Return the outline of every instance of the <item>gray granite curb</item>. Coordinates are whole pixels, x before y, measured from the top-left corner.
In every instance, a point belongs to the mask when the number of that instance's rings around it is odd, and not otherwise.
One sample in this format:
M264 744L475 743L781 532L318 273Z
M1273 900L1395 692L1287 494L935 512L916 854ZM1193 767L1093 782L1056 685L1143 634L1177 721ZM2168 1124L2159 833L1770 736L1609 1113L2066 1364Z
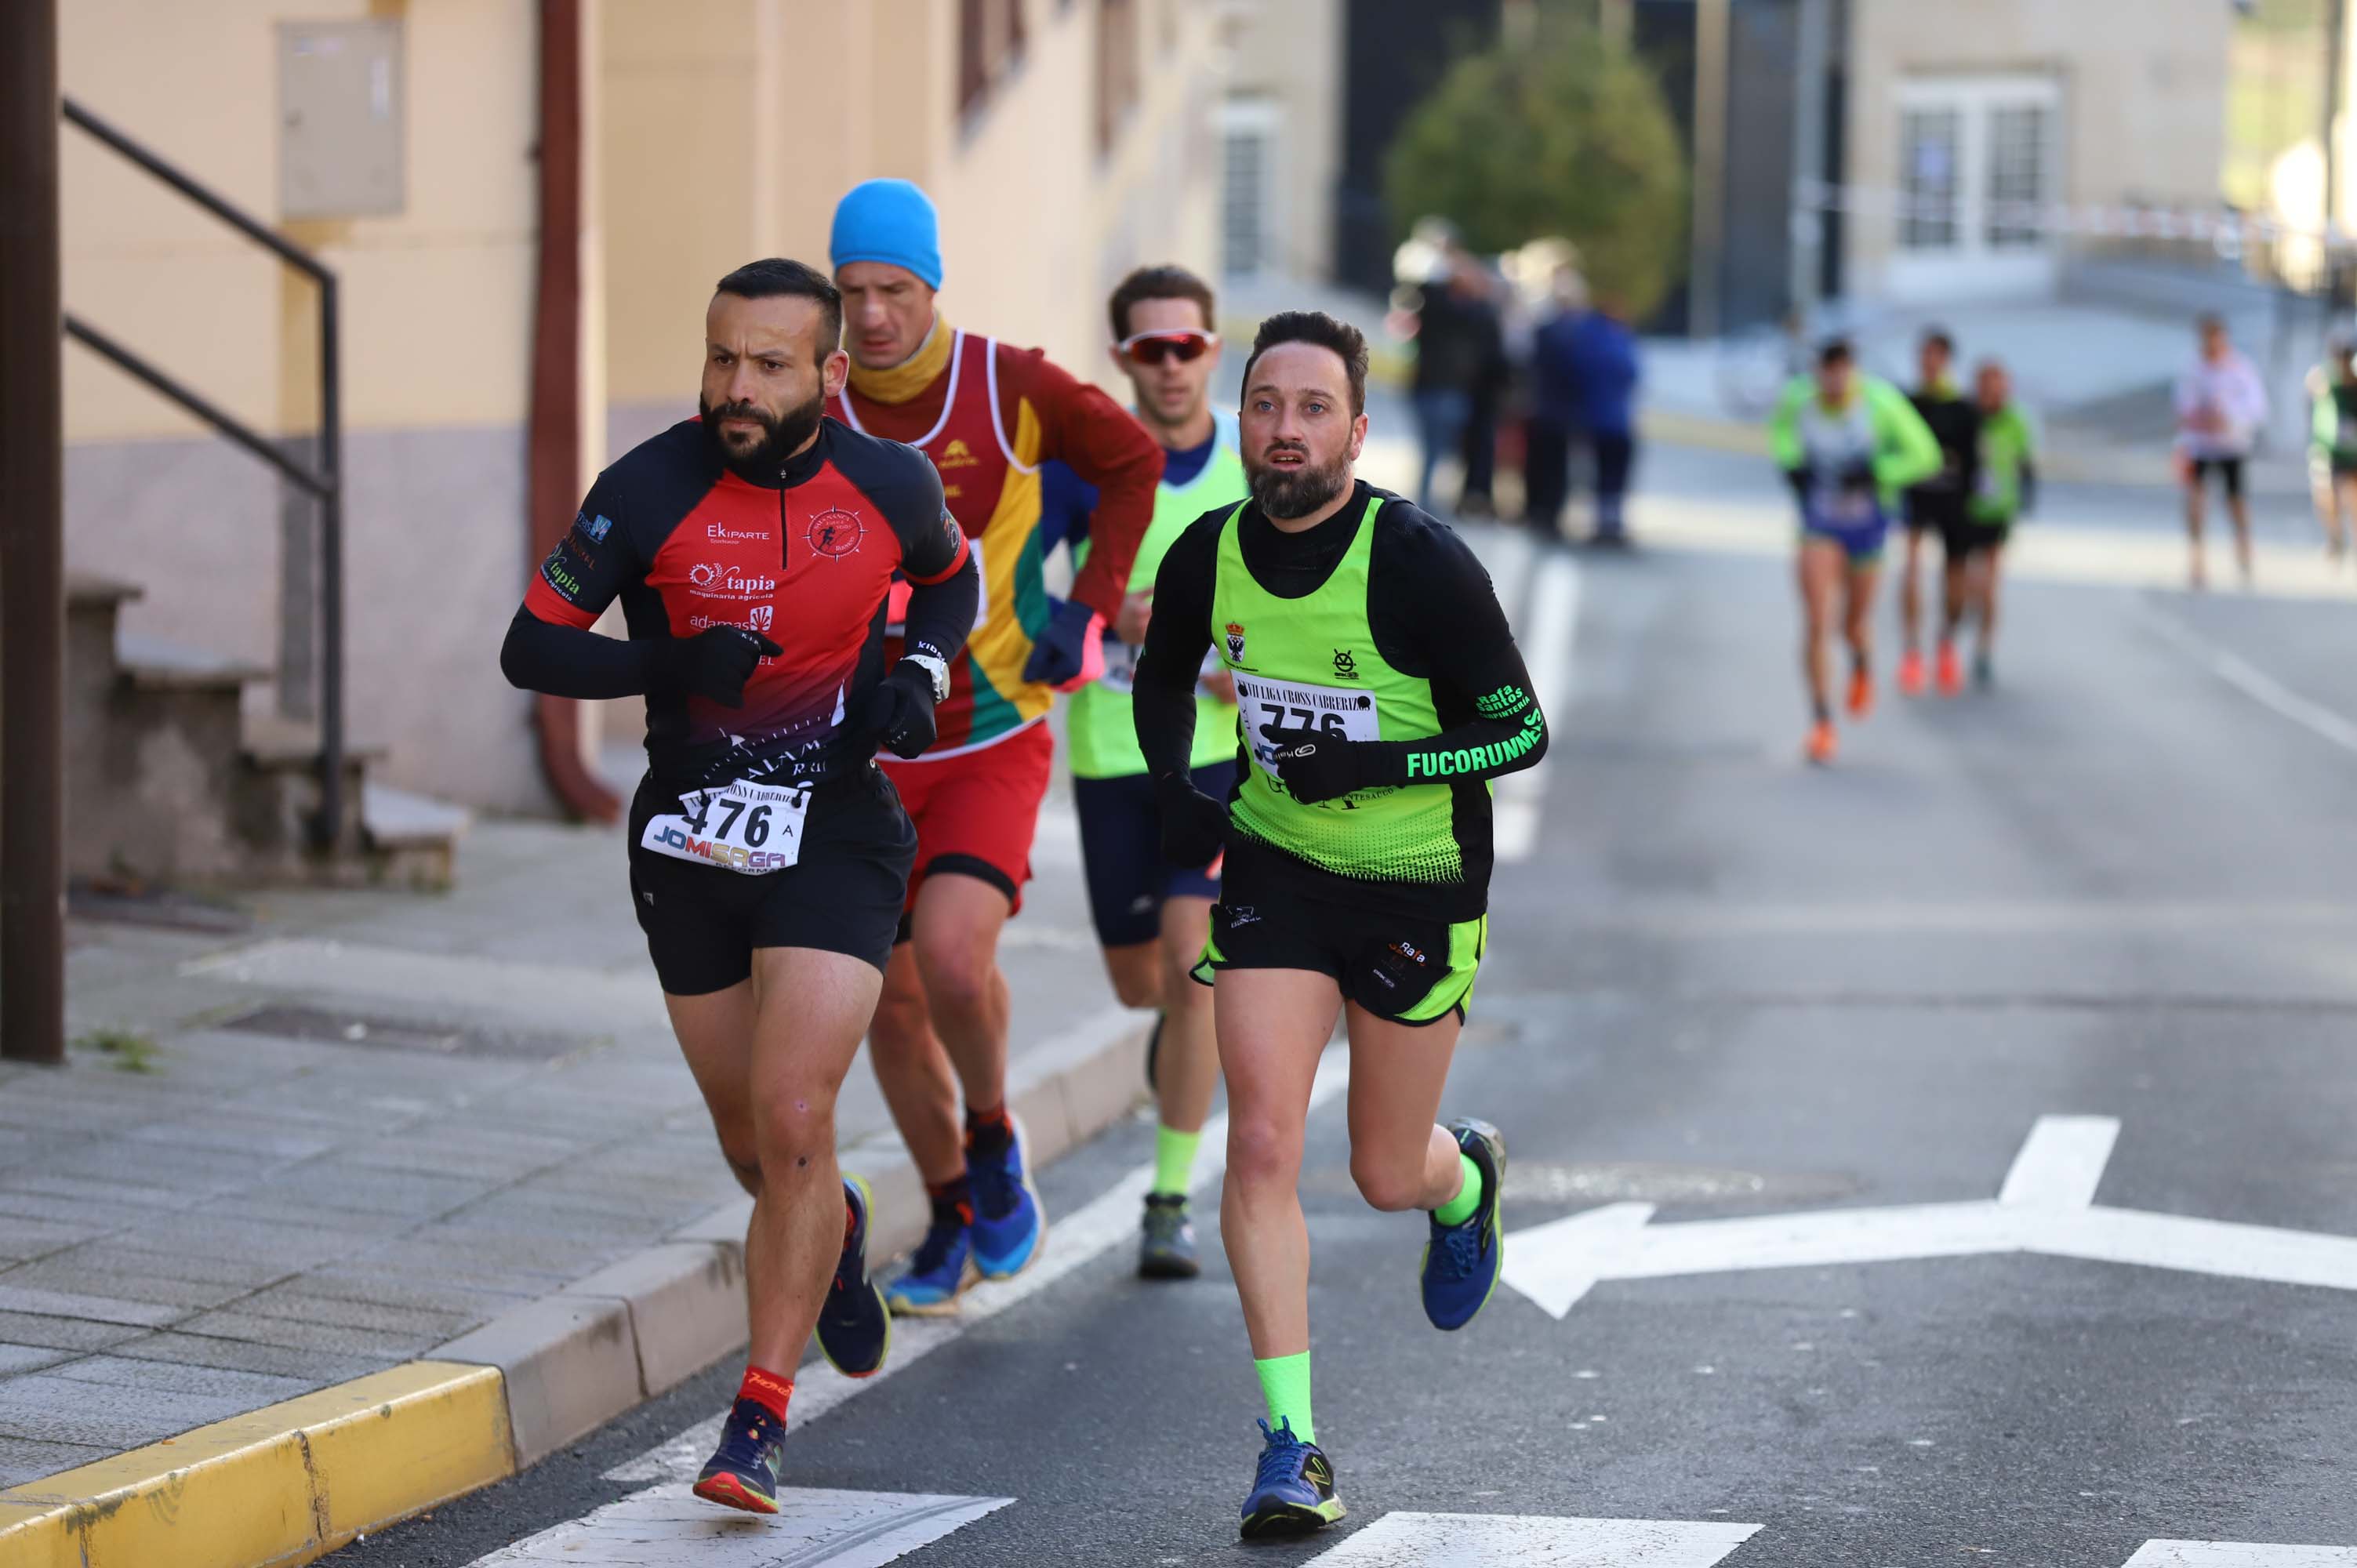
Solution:
M496 1366L502 1371L517 1467L526 1467L737 1349L748 1341L742 1244L752 1200L742 1197L674 1231L668 1240L497 1318L430 1351L425 1359ZM1024 1129L1029 1163L1043 1166L1120 1119L1141 1100L1146 1026L1136 1014L1108 1011L1022 1053L1014 1065L1009 1101ZM887 1131L839 1150L843 1169L867 1178L873 1192L869 1257L878 1262L912 1248L930 1217L923 1183L899 1138Z

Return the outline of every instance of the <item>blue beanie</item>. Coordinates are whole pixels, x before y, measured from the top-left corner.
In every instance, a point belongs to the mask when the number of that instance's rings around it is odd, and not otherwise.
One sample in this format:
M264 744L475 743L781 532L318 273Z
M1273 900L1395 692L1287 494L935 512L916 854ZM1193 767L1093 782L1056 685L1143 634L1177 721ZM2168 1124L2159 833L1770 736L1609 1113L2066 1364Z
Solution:
M836 270L853 262L875 262L904 267L933 289L940 288L942 274L936 212L931 201L917 185L903 179L876 178L857 185L841 199L834 215L830 239L831 262Z

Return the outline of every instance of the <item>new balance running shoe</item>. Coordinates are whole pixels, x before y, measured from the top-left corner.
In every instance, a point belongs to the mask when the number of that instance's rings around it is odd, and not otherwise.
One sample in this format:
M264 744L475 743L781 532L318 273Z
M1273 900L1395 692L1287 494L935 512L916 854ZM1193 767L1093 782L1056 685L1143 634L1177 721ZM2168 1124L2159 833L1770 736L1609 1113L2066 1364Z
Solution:
M985 1279L1012 1277L1038 1256L1047 1230L1044 1211L1033 1187L1024 1161L1021 1127L1014 1124L994 1148L977 1148L970 1139L967 1153L968 1177L975 1204L971 1230L974 1262Z
M784 1425L768 1408L749 1397L737 1400L726 1423L718 1448L704 1468L692 1490L696 1497L720 1505L759 1514L778 1513L777 1494Z
M1474 1213L1458 1225L1444 1225L1436 1215L1429 1217L1430 1233L1421 1267L1423 1305L1429 1319L1437 1328L1454 1331L1471 1320L1487 1302L1501 1274L1502 1246L1499 1219L1501 1190L1507 1161L1503 1138L1496 1127L1472 1118L1456 1118L1447 1124L1460 1150L1480 1171L1483 1193Z
M958 1296L979 1277L974 1263L969 1214L961 1205L936 1204L930 1227L901 1273L885 1288L884 1298L891 1314L900 1316L949 1316L959 1312Z
M883 1293L867 1276L866 1256L871 1194L864 1177L846 1176L843 1184L847 1212L845 1239L836 1270L815 1327L821 1350L832 1366L847 1377L865 1378L879 1370L889 1350L892 1318Z
M1141 1277L1152 1279L1190 1279L1200 1274L1196 1238L1189 1216L1188 1199L1184 1194L1148 1193L1145 1200L1138 1272Z
M1332 1467L1320 1448L1296 1438L1288 1419L1273 1430L1265 1421L1258 1423L1265 1439L1252 1490L1242 1508L1241 1535L1247 1540L1301 1535L1344 1519L1347 1510L1336 1493Z

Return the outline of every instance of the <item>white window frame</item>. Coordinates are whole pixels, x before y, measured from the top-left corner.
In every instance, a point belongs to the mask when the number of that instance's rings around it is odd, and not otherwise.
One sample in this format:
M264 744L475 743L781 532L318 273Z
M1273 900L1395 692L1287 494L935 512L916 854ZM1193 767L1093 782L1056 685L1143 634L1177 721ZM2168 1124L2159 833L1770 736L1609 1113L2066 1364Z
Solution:
M1938 247L1910 246L1904 242L1907 169L1900 167L1893 184L1887 291L1893 299L1935 303L1952 300L2041 296L2054 293L2061 277L2060 238L2050 234L2037 243L1994 246L1989 243L1991 134L1996 111L2016 108L2043 110L2046 142L2040 157L2044 180L2038 205L2048 208L2063 200L2063 97L2058 79L2045 73L1975 75L1921 75L1898 82L1889 132L1904 158L1904 120L1910 112L1953 110L1960 115L1953 244Z
M1282 111L1276 101L1264 97L1232 97L1222 102L1218 116L1221 156L1221 260L1222 275L1246 277L1283 270L1287 237L1280 231L1280 209L1275 199L1275 174L1278 166L1282 130ZM1232 139L1249 136L1260 142L1260 188L1255 218L1260 243L1247 268L1240 271L1232 266L1227 224L1229 209L1229 155Z

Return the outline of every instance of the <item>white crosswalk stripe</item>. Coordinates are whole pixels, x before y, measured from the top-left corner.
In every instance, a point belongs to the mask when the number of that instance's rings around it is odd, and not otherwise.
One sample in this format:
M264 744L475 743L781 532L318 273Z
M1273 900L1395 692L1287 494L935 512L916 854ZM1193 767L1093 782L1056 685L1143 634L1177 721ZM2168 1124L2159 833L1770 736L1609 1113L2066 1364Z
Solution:
M780 1514L768 1517L727 1513L678 1488L655 1487L571 1525L559 1526L483 1561L503 1564L584 1564L600 1568L660 1568L692 1563L697 1568L879 1568L1006 1506L1015 1499L808 1489L781 1491Z
M1312 1562L1332 1568L1712 1568L1761 1528L1749 1524L1398 1512L1388 1514Z

